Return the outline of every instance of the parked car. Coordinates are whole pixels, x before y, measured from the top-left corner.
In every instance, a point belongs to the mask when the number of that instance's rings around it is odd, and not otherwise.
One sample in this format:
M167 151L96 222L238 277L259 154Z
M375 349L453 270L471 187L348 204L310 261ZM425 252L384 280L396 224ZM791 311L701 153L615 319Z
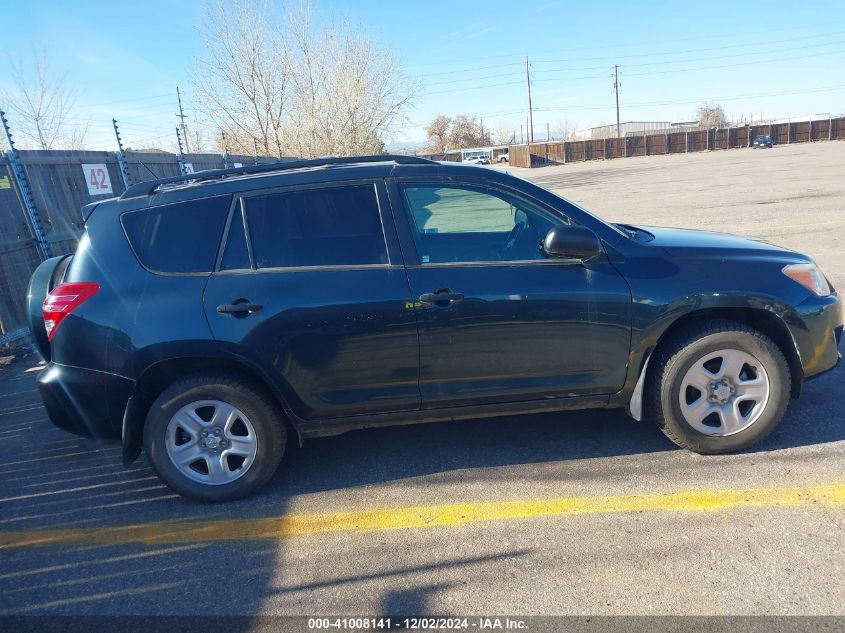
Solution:
M368 427L576 409L624 407L634 419L649 417L675 444L700 453L725 453L746 448L770 434L805 381L838 365L844 313L838 295L810 257L752 239L708 232L609 224L542 187L503 172L401 156L309 160L207 172L135 184L119 197L84 206L85 232L74 255L46 260L33 274L29 290L30 323L38 348L48 362L37 383L48 413L55 425L81 435L121 438L126 465L144 453L162 480L181 495L209 502L253 494L274 474L288 443Z
M506 151L500 155L497 159L499 163L502 163L509 162L509 153L510 152Z
M753 137L752 144L752 149L763 148L771 148L773 145L773 140L771 136L765 135L757 135Z
M485 156L469 156L471 157L463 158L462 162L467 164L484 165L489 165L490 161L489 157Z

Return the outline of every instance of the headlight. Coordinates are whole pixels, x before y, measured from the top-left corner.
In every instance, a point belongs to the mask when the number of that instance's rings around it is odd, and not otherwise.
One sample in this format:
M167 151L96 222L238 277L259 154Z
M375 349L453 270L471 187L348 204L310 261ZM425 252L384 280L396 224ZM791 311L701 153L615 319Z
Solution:
M831 295L831 289L826 279L814 262L813 263L795 264L785 266L782 271L786 276L794 280L820 297L825 297Z

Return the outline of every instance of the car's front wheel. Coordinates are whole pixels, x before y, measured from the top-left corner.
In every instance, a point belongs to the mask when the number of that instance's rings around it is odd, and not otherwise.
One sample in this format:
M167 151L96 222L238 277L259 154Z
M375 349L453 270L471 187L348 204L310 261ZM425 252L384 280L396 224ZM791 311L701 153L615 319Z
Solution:
M790 398L790 370L783 353L771 339L753 328L732 321L712 320L699 323L678 334L657 350L647 384L647 408L660 429L677 445L699 453L723 453L741 450L761 440L773 430L783 417Z
M234 374L196 374L177 381L163 391L150 408L144 430L145 451L156 472L168 486L183 496L202 501L223 501L246 497L261 488L275 472L281 460L286 445L286 429L278 405L264 389Z

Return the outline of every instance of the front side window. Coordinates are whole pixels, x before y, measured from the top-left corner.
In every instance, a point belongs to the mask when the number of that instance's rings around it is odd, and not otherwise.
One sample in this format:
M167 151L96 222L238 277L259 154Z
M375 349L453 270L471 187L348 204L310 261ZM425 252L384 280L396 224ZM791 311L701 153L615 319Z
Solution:
M334 266L387 264L388 259L375 188L372 184L346 187L294 191L252 196L245 199L247 221L256 268Z
M485 262L523 261L545 259L539 245L550 229L563 220L554 218L530 204L504 193L467 185L409 185L401 187L410 218L417 249L422 263Z

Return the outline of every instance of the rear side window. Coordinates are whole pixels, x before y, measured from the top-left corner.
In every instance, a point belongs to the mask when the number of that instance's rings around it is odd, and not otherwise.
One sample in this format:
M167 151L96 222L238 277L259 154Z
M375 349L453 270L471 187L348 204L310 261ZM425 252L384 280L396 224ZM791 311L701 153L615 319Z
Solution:
M376 193L373 184L335 188L318 189L251 196L245 200L248 226L256 268L298 267L386 264L388 260Z
M128 239L139 261L147 268L155 272L174 273L190 273L209 272L213 270L224 225L231 200L230 195L171 204L123 214L121 220Z

